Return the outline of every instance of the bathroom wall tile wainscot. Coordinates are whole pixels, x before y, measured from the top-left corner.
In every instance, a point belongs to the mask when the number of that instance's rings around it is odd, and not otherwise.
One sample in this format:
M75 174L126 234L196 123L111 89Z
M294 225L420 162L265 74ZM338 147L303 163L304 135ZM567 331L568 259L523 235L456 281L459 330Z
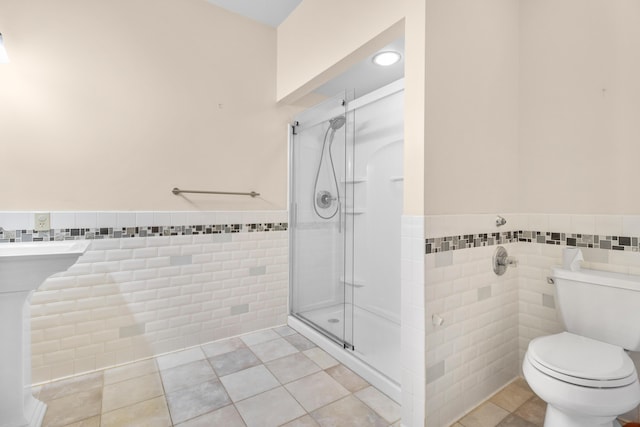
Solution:
M425 421L425 326L424 322L425 314L424 274L425 268L424 241L425 216L403 216L401 222L401 269L402 327L401 331L402 395L402 418L405 426L423 426Z
M52 213L51 232L35 232L28 228L32 213L2 213L0 219L6 220L1 242L76 239L91 239L89 250L67 271L53 276L44 282L31 298L33 383L39 383L101 369L284 323L287 315L288 259L286 212L273 212L96 212Z
M435 425L450 425L465 414L521 372L522 360L530 341L539 336L554 334L563 330L555 302L555 289L546 282L554 267L562 264L562 249L572 245L581 249L584 257L583 267L600 270L640 275L640 227L640 216L605 215L507 214L507 224L499 228L494 226L495 215L447 215L426 217L425 252L427 351L426 355L427 417ZM499 244L518 260L518 265L499 278L491 270L492 255ZM492 339L497 331L506 341L500 352L494 352L495 346L479 349ZM496 298L503 298L503 312L492 318L490 304ZM639 421L638 408L620 417L630 421ZM490 322L492 334L473 336L474 329L484 330ZM442 326L433 326L432 315L437 313L443 320ZM640 369L640 355L631 353L636 369ZM499 370L492 364L497 360L505 361L504 369ZM484 310L474 309L483 303L488 306ZM501 321L509 318L508 324Z
M509 269L505 275L498 277L493 272L490 262L494 247L480 247L426 255L426 320L427 330L426 341L426 412L428 425L450 425L461 415L473 408L518 375L518 291L517 270ZM514 251L514 244L507 244L506 249Z
M33 382L37 384L104 369L233 336L287 323L288 261L287 213L269 212L52 212L52 231L33 232L33 212L0 212L0 242L75 239L89 239L93 244L69 271L50 277L31 297ZM640 252L638 248L640 216L612 216L504 214L508 223L498 229L493 215L402 217L402 389L403 397L402 416L405 424L447 426L464 419L476 406L521 374L522 357L531 339L563 330L555 305L554 289L545 281L553 266L561 264L562 248L575 244L583 250L585 267L640 275ZM500 277L493 273L490 260L499 244L520 262ZM638 422L637 408L622 418ZM640 358L632 355L638 367Z

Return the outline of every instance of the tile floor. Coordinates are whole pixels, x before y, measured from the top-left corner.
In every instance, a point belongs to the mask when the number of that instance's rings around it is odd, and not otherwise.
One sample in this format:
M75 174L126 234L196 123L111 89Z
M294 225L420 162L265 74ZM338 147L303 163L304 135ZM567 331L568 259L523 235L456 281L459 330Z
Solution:
M452 427L543 427L546 408L546 403L533 393L524 379L518 378L511 383L502 390L455 423ZM619 419L620 425L625 425L626 421Z
M544 418L546 407L546 403L536 396L531 390L524 379L519 378L476 408L453 425L453 427L542 427L544 423Z
M95 427L99 426L202 427L218 426L231 427L304 427L317 426L348 427L361 426L400 427L400 406L288 326L283 326L217 342L103 371L47 384L35 390L36 397L48 404L44 427Z

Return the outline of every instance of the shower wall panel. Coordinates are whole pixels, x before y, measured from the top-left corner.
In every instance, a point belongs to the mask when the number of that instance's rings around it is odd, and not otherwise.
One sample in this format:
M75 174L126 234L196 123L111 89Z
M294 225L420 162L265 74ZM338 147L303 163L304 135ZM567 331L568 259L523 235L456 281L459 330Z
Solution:
M354 301L355 305L399 325L400 321L400 267L401 223L403 200L403 144L404 140L403 117L403 92L398 92L357 109L355 113L355 136L353 186L354 201L350 211L353 222L353 255Z

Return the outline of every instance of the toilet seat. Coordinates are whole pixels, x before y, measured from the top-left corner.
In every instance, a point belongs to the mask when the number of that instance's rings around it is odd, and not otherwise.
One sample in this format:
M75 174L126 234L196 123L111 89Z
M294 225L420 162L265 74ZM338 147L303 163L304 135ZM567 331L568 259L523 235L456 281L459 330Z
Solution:
M530 342L527 353L527 358L534 367L545 374L562 381L579 386L594 388L613 388L626 386L638 380L634 364L622 348L567 332L536 338Z

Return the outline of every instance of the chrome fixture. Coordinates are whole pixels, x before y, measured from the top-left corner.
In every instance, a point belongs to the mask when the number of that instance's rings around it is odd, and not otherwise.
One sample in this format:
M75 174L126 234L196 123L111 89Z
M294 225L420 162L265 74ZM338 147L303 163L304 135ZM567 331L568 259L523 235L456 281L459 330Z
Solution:
M551 285L555 285L555 279L551 276L547 276L546 281L547 279L547 283Z
M327 220L332 218L341 211L339 188L331 150L334 140L335 132L343 127L346 122L346 117L343 115L329 119L329 125L324 136L320 159L315 178L314 187L315 201L313 204L314 212L321 218ZM325 157L325 148L327 145L327 140L329 140L328 149L328 155L331 167L331 171L334 185L335 198L330 190L318 190L318 183L323 161ZM317 209L327 209L331 207L336 200L335 209L327 214L322 213ZM338 218L341 222L341 217Z
M331 206L332 202L337 199L336 198L332 196L330 192L326 191L321 191L317 193L316 198L316 203L318 207L325 209Z
M496 218L495 223L497 227L499 227L504 225L507 223L506 219L498 215Z
M343 127L346 122L346 119L344 115L343 115L335 117L329 120L331 129L334 130L338 130Z
M182 190L176 187L171 190L174 195L178 195L182 193L208 194L232 195L244 195L251 196L253 199L261 194L254 191L248 192L233 192L211 191L189 190Z
M501 246L498 246L493 256L492 262L493 266L493 270L495 274L499 276L505 274L507 267L511 265L515 267L517 266L518 262L514 257L509 256L505 248Z
M9 58L5 48L4 45L2 34L0 32L0 63L10 63Z

